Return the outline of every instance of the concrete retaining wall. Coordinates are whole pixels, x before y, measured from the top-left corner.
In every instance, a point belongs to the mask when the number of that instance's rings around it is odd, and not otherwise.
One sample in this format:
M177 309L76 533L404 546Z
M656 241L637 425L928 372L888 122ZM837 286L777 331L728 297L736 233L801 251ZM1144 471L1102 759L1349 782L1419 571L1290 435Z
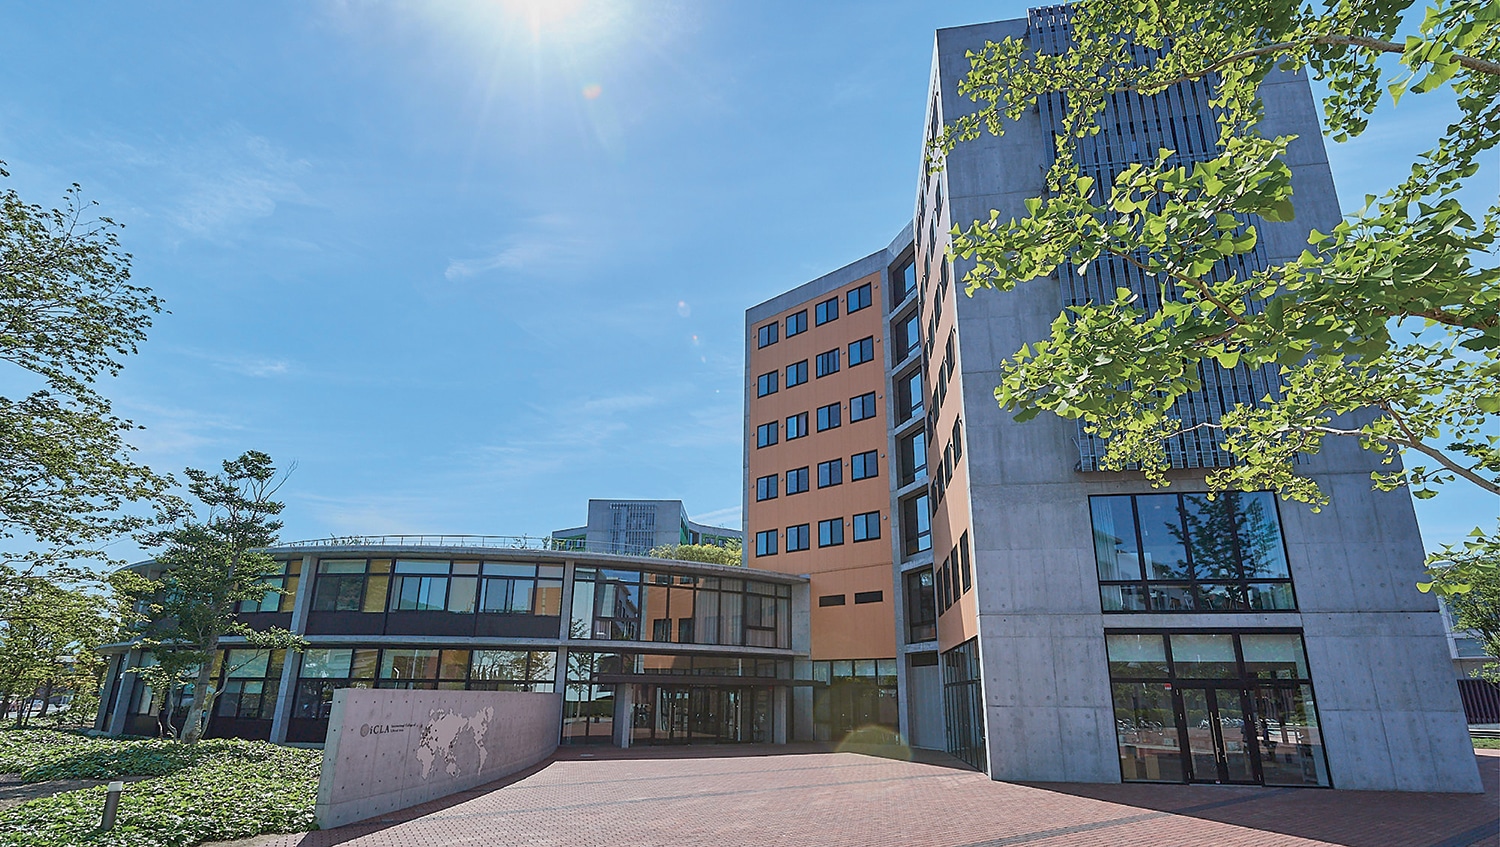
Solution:
M547 759L558 747L561 710L561 695L546 693L427 690L344 689L335 692L316 803L316 819L320 828L331 828L419 804L503 778Z

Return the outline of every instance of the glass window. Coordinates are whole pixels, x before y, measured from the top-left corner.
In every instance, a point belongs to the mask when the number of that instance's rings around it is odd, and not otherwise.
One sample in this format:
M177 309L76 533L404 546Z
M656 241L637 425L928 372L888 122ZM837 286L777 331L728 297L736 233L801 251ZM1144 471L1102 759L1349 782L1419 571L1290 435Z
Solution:
M870 392L850 399L850 423L874 417L876 413L876 396L874 392Z
M408 681L437 679L439 667L439 651L435 649L388 649L382 650L379 678L383 680L403 680Z
M839 316L839 299L835 297L816 304L815 309L815 325L822 325L838 318Z
M1170 639L1173 664L1176 676L1180 678L1230 678L1238 676L1233 636L1228 634L1171 634Z
M838 427L841 425L840 403L834 403L817 408L817 428L819 432Z
M971 565L971 551L968 532L966 530L961 537L958 550L960 573L963 593L967 593L970 589L972 584Z
M922 417L924 408L924 393L921 368L919 368L899 378L896 384L897 406L897 414L898 422L904 422L914 417Z
M1251 492L1224 496L1227 502L1232 496L1237 506L1237 531L1241 561L1246 578L1253 579L1289 578L1290 574L1273 494L1267 492Z
M933 572L929 567L906 574L906 613L909 637L908 641L912 643L935 640L937 636L936 628L937 618Z
M873 335L851 343L848 347L848 364L852 367L873 360Z
M757 478L756 483L756 497L757 501L762 501L771 499L775 499L778 495L778 475L770 475Z
M785 337L790 338L807 330L807 313L805 309L786 317L786 328Z
M928 495L924 493L902 501L902 527L905 554L909 556L931 549L931 535L929 501Z
M803 467L787 471L786 488L786 493L789 495L806 492L809 486L808 467Z
M757 426L757 448L761 448L777 444L778 440L779 423L775 421L768 423Z
M1144 563L1148 579L1159 580L1188 579L1186 548L1183 543L1183 527L1177 494L1143 495L1136 497Z
M851 479L855 481L878 476L878 451L871 450L851 456Z
M854 599L855 604L864 604L879 603L883 602L883 591L875 591L855 592Z
M896 325L893 333L894 351L893 365L905 360L921 347L919 314L914 312L907 317L899 321Z
M854 289L850 290L846 296L847 302L846 312L851 313L861 310L870 306L872 301L872 286L869 282Z
M778 392L778 372L772 370L772 372L760 375L757 379L757 397L763 397Z
M1126 678L1157 678L1166 679L1169 675L1164 636L1160 634L1106 634L1106 645L1110 673L1113 677Z
M774 530L756 532L756 556L768 556L777 554L777 532Z
M818 378L837 373L840 369L840 349L835 349L818 354L815 361L815 371Z
M819 547L825 547L842 545L844 541L844 527L842 518L822 520L818 524L819 536Z
M819 463L817 470L818 476L818 487L823 488L842 484L842 464L841 460L836 459Z
M893 305L900 302L915 292L917 287L916 267L914 262L908 261L896 270L894 277L895 283L894 290L895 294Z
M925 432L918 428L915 432L901 439L898 445L898 455L900 466L900 474L899 485L904 486L916 481L918 477L925 474L927 465Z
M1301 637L1295 634L1244 634L1240 638L1246 676L1264 679L1297 680L1310 678L1304 653Z
M1093 535L1100 580L1108 581L1129 580L1140 580L1142 576L1138 554L1138 544L1131 496L1092 496L1090 503L1093 520Z
M788 552L802 551L810 548L810 524L802 524L788 527L786 531L786 548Z
M757 338L758 348L762 348L778 342L778 323L772 323L760 327L757 331Z
M1329 780L1319 724L1311 685L1302 685L1258 687L1252 690L1255 722L1254 733L1257 739L1263 781L1266 785L1311 786L1327 786Z
M808 415L805 411L786 418L786 436L787 440L791 440L803 437L808 434Z
M1187 778L1179 745L1177 724L1170 685L1158 682L1128 682L1111 684L1122 778L1131 781L1185 782Z
M880 513L875 511L853 515L853 538L855 542L874 540L881 538L880 523Z
M302 658L300 674L301 678L349 678L354 650L350 649L309 648L302 651Z

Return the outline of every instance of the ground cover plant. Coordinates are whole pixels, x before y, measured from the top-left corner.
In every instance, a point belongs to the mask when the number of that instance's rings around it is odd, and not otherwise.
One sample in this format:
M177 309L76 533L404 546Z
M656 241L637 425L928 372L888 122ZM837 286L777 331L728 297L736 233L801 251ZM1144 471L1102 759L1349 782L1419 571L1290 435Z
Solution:
M102 739L46 730L11 730L0 732L0 772L20 774L23 781L36 782L58 779L110 779L129 776L151 777L128 784L122 797L115 828L107 833L96 832L107 790L101 786L33 800L0 812L0 847L37 847L41 845L107 847L179 847L269 833L311 830L321 752L240 740L212 739L190 746L169 741Z

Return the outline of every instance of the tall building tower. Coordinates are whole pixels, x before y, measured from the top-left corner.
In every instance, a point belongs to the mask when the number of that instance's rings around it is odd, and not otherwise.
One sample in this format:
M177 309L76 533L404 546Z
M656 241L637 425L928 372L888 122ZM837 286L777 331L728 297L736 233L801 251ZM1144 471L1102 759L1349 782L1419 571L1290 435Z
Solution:
M1101 446L1072 422L1045 415L1021 424L997 408L992 393L1005 358L1043 338L1062 308L1127 287L1154 303L1158 286L1122 263L1095 262L1086 277L1068 268L1005 293L956 291L972 263L948 257L948 232L991 215L1024 217L1024 199L1041 195L1062 103L1055 97L994 136L959 145L936 174L921 166L913 227L886 249L756 307L747 314L746 534L749 566L811 575L813 657L856 668L854 659L894 657L896 715L873 714L916 746L943 748L1001 780L1197 782L1476 792L1480 786L1435 600L1416 591L1424 556L1410 495L1371 490L1372 457L1351 441L1331 442L1302 466L1333 498L1320 513L1260 491L1206 498L1205 472L1232 460L1210 436L1186 435L1169 446L1171 487L1153 489L1140 474L1101 471ZM1341 216L1307 77L1282 73L1264 83L1265 133L1298 135L1289 152L1298 215L1294 222L1259 224L1260 242L1240 273L1297 256L1310 229L1329 230ZM1208 84L1194 81L1152 98L1117 94L1100 133L1078 151L1082 166L1103 185L1128 164L1170 147L1186 163L1214 156L1217 140ZM1064 49L1069 37L1067 8L1047 6L1021 19L937 31L924 137L978 107L955 92L970 66L966 53L1011 35L1042 51ZM1176 412L1191 425L1278 390L1274 373L1243 368L1204 372L1204 390L1182 402ZM848 349L856 334L870 334L880 366L817 379L819 354ZM818 320L818 311L867 283L873 292L861 323ZM876 458L885 486L850 487L850 459L882 447ZM822 699L837 709L836 690L814 661L814 724ZM878 508L885 547L849 543ZM842 490L817 488L818 468L834 458L843 466ZM845 522L844 546L820 547L819 527L833 518ZM884 434L873 438L862 400L871 394ZM838 409L840 427L817 431L819 410ZM850 593L878 591L880 602L848 606ZM843 725L824 718L825 731L836 738Z

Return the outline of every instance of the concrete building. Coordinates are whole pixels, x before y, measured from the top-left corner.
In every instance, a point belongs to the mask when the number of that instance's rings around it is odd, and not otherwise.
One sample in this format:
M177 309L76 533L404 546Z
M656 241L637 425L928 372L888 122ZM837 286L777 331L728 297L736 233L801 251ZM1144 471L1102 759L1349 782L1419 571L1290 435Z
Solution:
M1409 494L1371 491L1372 458L1350 440L1331 442L1303 468L1333 497L1320 513L1257 491L1206 500L1204 472L1231 461L1209 433L1182 436L1169 446L1171 487L1153 490L1140 475L1099 470L1100 444L1073 423L1045 415L1022 425L997 409L992 393L1003 361L1025 344L1046 338L1062 307L1130 287L1151 303L1158 286L1121 262L1097 261L1086 277L1070 268L1007 292L959 296L955 288L972 264L947 257L948 231L991 215L1024 217L1023 199L1042 195L1060 101L1055 97L994 136L960 145L936 174L913 151L919 182L913 225L888 247L747 311L746 554L750 567L810 576L812 656L838 668L877 656L896 659L895 712L853 708L851 720L875 719L920 746L940 746L999 779L1098 782L1125 780L1327 786L1384 790L1477 791L1480 786L1435 599L1415 591L1424 554ZM1327 231L1341 217L1308 80L1281 73L1262 86L1267 134L1297 134L1288 156L1298 200L1295 223L1260 223L1260 243L1241 271L1295 257L1312 227ZM1195 81L1153 98L1120 94L1100 135L1083 141L1079 160L1101 185L1127 164L1167 146L1186 162L1215 155L1209 86ZM1068 36L1065 7L1033 9L1028 18L937 31L924 138L977 106L954 93L970 66L966 53L1013 35L1041 50L1061 48ZM1186 422L1203 421L1278 389L1274 372L1242 368L1204 372L1205 390L1178 406ZM860 456L860 474L887 483L819 484ZM839 703L814 703L814 723L839 731ZM875 352L869 366L847 368L848 356L865 339Z
M551 533L552 538L575 548L605 552L643 554L654 548L682 544L709 544L720 546L743 539L742 530L699 523L690 520L681 500L618 500L590 499L588 503L587 523L583 526L557 530Z

